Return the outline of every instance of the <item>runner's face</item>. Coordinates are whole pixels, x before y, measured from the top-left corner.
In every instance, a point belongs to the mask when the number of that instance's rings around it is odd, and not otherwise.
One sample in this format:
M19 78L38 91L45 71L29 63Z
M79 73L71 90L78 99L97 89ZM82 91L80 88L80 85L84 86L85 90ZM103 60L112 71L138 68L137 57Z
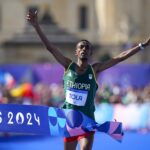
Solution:
M82 41L83 42L79 42L77 45L76 52L76 56L77 54L78 58L83 59L88 59L90 57L91 53L91 47L90 43L89 43Z

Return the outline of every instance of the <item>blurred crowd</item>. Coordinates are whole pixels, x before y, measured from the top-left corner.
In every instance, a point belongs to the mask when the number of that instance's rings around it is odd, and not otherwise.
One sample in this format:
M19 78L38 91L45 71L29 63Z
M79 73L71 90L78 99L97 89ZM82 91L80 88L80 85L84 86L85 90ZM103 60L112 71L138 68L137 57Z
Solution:
M150 85L144 86L146 87L138 88L131 86L124 88L118 85L120 84L116 84L112 86L105 85L107 86L103 86L100 88L99 89L96 96L96 102L97 104L105 102L106 103L110 103L115 104L119 103L125 105L127 105L133 103L143 103L150 102Z
M58 107L63 104L64 98L64 94L63 85L57 84L53 84L47 85L43 83L38 83L34 85L32 83L26 82L18 84L14 83L16 82L12 82L8 84L0 84L0 103L3 104L11 103L24 104L31 105L29 104L38 105L44 105ZM133 87L123 88L121 87L117 84L111 86L104 85L100 85L97 92L95 99L96 105L100 104L101 103L110 103L115 104L119 103L120 104L127 105L133 103L143 103L150 102L150 86L148 85L142 88L137 88Z
M49 85L44 84L42 83L38 83L34 85L28 82L24 83L23 83L16 86L8 86L0 85L0 103L3 104L13 103L14 104L37 105L38 105L57 106L61 104L64 98L63 88L62 85L53 84Z

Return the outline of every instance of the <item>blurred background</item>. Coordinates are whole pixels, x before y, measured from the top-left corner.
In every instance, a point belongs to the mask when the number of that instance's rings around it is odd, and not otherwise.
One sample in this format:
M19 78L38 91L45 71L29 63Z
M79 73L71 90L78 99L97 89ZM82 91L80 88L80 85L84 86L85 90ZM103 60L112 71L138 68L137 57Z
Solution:
M33 11L38 9L39 22L42 29L50 41L58 47L64 55L71 58L75 61L75 47L77 42L82 39L87 39L93 44L93 53L91 62L98 61L104 62L123 51L136 45L141 42L145 41L150 35L150 21L149 17L150 11L150 0L87 0L0 0L0 104L12 103L40 105L44 105L58 107L62 105L64 99L63 86L63 69L55 60L52 56L45 48L31 25L25 19L29 10ZM150 53L150 46L144 50L112 68L105 71L98 76L99 88L95 100L96 109L95 114L97 122L101 123L108 120L115 120L123 122L123 127L125 131L125 137L121 144L103 134L96 133L93 150L106 149L113 149L146 150L150 145L148 141L150 138ZM0 150L16 150L23 149L25 145L29 149L37 150L42 148L46 150L50 149L59 150L63 149L63 140L59 137L20 136L6 133L0 133Z

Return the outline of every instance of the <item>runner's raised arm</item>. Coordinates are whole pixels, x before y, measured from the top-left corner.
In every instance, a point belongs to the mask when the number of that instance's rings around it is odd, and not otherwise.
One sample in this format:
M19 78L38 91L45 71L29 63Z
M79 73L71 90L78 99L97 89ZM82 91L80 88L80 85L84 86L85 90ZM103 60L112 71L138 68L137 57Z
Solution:
M111 67L125 60L131 56L135 54L141 50L149 46L150 46L150 38L148 38L144 43L140 43L139 45L125 51L116 56L104 63L98 63L100 62L93 64L93 67L96 73L98 73Z
M38 15L37 11L34 12L30 11L27 15L27 19L31 24L34 28L38 34L40 38L49 52L50 52L61 65L64 66L64 67L66 70L71 62L71 59L68 58L63 55L58 49L58 48L53 45L48 39L41 29L38 22L38 18L37 15L38 17L37 13Z

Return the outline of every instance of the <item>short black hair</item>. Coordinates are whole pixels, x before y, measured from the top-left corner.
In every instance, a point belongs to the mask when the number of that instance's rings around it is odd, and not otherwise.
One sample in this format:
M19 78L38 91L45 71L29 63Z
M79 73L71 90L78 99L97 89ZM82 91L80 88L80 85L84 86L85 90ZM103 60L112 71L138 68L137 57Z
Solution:
M84 42L85 42L91 45L91 44L88 40L84 39L81 40L77 43Z
M86 39L82 39L77 43L76 47L80 42L84 42L89 45L90 45L91 49L92 48L92 44L87 40Z

